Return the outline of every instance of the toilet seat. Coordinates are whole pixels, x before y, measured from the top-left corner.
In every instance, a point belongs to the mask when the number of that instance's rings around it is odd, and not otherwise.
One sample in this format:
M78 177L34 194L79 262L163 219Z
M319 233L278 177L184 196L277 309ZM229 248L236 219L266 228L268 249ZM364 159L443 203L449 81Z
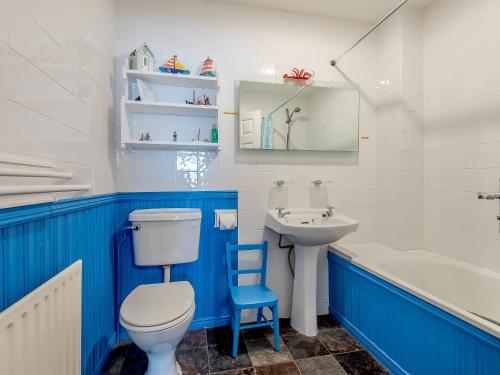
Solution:
M194 304L187 313L175 320L171 322L162 325L145 327L135 326L127 323L120 318L120 324L128 331L134 331L140 333L153 333L165 330L172 329L183 324L187 320L191 320L195 310L195 306Z
M178 324L191 317L194 312L195 305L194 300L194 291L191 285L185 281L180 282L142 285L135 288L127 297L123 303L120 310L120 323L126 328L141 332L151 332L170 328Z

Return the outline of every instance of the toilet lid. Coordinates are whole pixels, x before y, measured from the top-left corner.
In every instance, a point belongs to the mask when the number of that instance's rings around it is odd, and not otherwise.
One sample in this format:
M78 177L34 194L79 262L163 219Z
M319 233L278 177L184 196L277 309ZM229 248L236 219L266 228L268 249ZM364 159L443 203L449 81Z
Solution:
M182 281L180 282L155 284L141 285L135 288L126 298L121 307L120 313L122 320L131 325L141 327L148 327L162 325L177 319L187 313L194 303L194 291L189 282Z

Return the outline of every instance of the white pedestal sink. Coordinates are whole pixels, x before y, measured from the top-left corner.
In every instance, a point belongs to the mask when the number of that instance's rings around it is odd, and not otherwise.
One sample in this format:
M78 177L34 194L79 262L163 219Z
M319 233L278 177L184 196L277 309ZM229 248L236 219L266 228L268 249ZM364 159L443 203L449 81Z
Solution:
M321 246L337 241L346 235L357 230L359 223L353 219L337 213L330 217L324 216L326 209L291 209L286 217L280 217L277 210L269 210L266 219L266 226L278 233L285 235L294 243L295 255L295 274L293 290L291 325L299 332L309 336L315 336L317 332L316 293L318 256Z

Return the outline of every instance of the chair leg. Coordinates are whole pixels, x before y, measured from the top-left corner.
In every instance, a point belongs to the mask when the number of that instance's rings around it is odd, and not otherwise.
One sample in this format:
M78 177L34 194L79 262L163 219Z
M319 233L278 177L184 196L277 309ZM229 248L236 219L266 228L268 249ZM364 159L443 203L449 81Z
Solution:
M279 322L278 309L277 304L272 306L273 318L274 341L275 350L277 353L280 349L280 343L279 326Z
M240 310L235 308L233 312L234 317L233 338L232 353L232 357L235 358L237 357L238 349L239 338L240 328L240 318L241 312Z
M258 324L260 324L262 320L263 314L263 307L259 307L261 308L258 308L257 321Z

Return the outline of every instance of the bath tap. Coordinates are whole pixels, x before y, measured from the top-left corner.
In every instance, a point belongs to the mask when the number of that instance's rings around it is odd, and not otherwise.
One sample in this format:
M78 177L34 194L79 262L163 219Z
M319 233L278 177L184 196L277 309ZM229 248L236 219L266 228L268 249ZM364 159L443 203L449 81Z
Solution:
M499 199L500 199L500 193L493 193L479 192L477 195L478 199L494 200Z

